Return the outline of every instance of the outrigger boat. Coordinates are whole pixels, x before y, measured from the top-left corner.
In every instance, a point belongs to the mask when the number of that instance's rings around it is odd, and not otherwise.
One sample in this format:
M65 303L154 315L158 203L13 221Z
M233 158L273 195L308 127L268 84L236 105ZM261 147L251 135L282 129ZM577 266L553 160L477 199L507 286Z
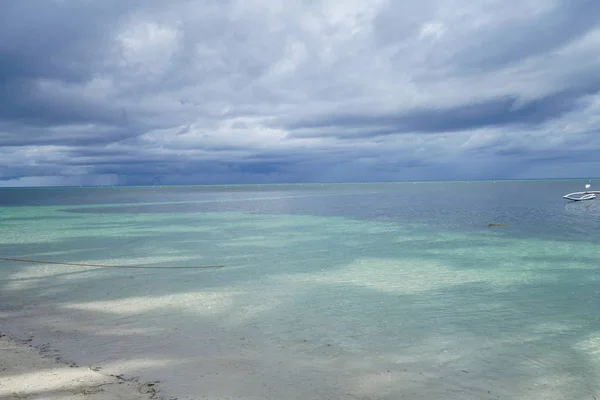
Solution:
M585 189L587 189L583 192L576 192L565 195L562 197L565 199L573 201L579 201L590 200L595 199L597 194L600 194L600 191L591 191L589 190L591 186L590 184L586 184Z

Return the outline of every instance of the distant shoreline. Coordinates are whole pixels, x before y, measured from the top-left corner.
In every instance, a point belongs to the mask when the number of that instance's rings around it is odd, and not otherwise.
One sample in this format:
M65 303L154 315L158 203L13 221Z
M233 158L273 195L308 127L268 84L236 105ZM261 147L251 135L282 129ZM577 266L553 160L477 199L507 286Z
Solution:
M234 183L228 184L166 184L154 185L150 184L144 185L125 185L65 186L0 186L0 190L39 189L101 189L134 188L189 188L200 187L213 188L236 187L262 187L313 186L336 185L357 185L380 184L418 184L441 183L491 183L544 182L571 182L600 180L600 177L583 177L577 178L549 178L527 179L483 179L461 180L429 180L407 181L380 181L358 182L309 182L303 183L299 182L295 183L250 183L238 184Z

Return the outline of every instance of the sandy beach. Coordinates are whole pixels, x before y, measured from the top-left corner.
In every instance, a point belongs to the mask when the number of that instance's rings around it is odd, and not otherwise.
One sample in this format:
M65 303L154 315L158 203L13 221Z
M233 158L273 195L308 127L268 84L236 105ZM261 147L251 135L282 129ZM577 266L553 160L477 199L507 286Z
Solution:
M92 367L72 365L58 361L44 353L44 349L37 349L25 343L18 342L7 336L0 334L0 400L26 399L34 400L139 400L158 399L153 383L139 383L134 379L103 374Z

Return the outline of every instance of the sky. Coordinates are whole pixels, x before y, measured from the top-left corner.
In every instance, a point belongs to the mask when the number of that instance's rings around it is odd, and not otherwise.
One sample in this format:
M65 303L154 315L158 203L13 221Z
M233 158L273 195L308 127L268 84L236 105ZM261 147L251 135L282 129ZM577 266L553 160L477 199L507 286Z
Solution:
M0 186L82 185L209 184L563 178L600 176L600 0L285 0L101 0L0 0Z

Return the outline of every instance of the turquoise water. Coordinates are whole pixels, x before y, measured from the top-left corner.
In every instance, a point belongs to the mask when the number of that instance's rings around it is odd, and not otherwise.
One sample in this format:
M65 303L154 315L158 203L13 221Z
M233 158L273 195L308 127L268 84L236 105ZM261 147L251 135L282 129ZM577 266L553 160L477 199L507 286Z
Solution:
M221 269L106 269L0 261L0 312L2 331L41 345L48 342L58 358L82 365L99 366L106 372L162 381L159 386L163 394L180 398L285 399L507 399L589 399L600 396L599 244L600 238L600 200L568 204L560 196L583 188L584 181L538 181L534 182L491 182L203 187L15 189L0 191L0 257L97 264L160 266L226 265ZM507 223L502 227L488 228L488 223Z

